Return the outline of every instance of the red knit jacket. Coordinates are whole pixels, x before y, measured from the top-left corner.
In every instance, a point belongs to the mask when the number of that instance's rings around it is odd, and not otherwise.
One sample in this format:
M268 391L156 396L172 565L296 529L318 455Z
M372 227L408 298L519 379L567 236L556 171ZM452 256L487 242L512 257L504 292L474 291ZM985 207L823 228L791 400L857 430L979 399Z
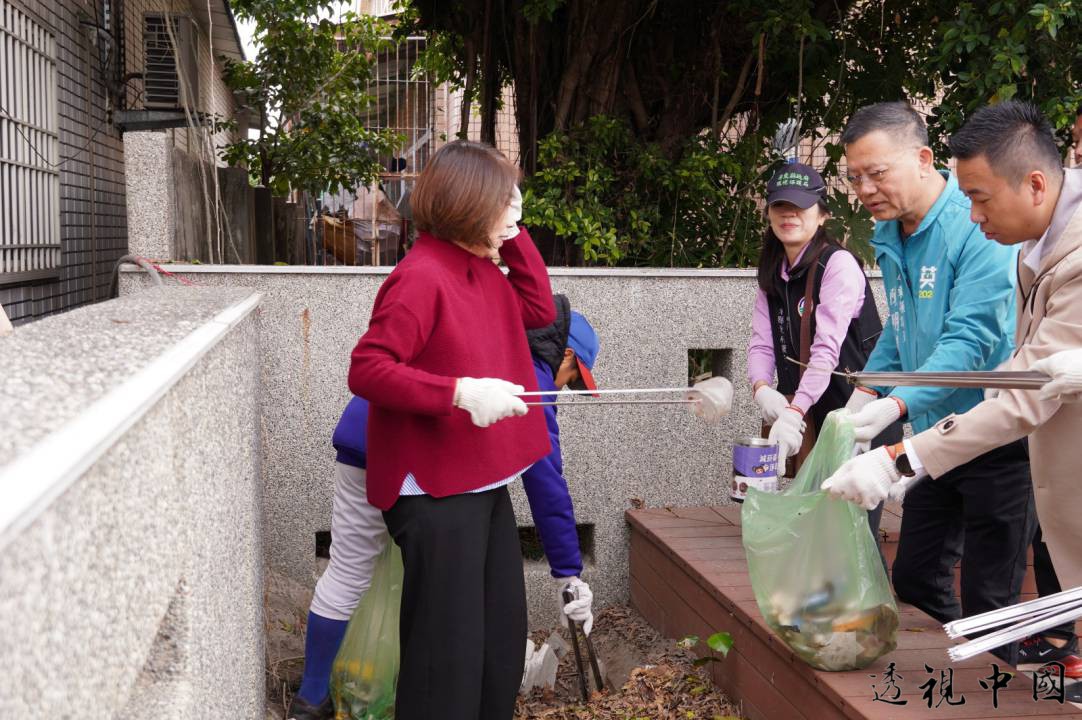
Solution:
M491 260L480 258L455 245L423 233L377 293L368 329L353 351L348 380L351 392L369 400L367 491L369 503L386 511L397 501L406 474L411 472L424 492L437 498L467 492L511 476L552 451L542 412L535 408L525 416L508 418L484 429L474 426L468 413L451 405L457 377L499 378L538 390L524 330L551 324L556 315L546 266L526 230L503 244L500 253L509 271L506 276Z

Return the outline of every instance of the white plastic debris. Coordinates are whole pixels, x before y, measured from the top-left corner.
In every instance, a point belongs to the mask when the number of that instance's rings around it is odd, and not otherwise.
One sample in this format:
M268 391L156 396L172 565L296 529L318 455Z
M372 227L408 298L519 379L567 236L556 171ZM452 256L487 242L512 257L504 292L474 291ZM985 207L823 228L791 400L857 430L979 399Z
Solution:
M550 639L538 647L531 640L527 638L524 672L519 692L525 693L536 687L554 687L559 660L553 648L549 646Z

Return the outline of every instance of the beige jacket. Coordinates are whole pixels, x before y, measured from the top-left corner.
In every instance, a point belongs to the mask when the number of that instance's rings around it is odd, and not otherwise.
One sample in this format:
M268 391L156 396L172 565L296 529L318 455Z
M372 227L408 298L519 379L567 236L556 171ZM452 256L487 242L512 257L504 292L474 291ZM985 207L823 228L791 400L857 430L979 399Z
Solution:
M949 416L911 440L916 455L933 478L1010 441L1028 436L1031 465L1039 521L1063 589L1082 586L1082 480L1082 404L1039 400L1036 391L1011 390L982 403L965 414ZM1009 370L1027 370L1036 361L1062 350L1082 347L1082 170L1069 170L1049 230L1048 240L1036 274L1019 258L1015 348Z

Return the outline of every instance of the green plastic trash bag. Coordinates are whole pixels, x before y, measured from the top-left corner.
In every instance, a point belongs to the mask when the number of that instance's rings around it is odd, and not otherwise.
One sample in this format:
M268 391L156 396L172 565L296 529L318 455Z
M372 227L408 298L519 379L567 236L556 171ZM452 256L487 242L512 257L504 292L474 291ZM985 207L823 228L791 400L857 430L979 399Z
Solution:
M841 410L829 414L815 446L789 488L778 494L749 489L742 511L742 532L752 586L759 608L768 625L804 660L820 670L837 671L861 669L897 647L898 612L886 574L869 526L866 511L850 502L834 499L819 489L822 482L852 456L854 445L853 428Z
M389 720L394 718L395 693L400 660L399 623L403 576L402 552L393 541L388 540L374 567L372 583L353 613L332 669L331 692L336 710L336 720Z

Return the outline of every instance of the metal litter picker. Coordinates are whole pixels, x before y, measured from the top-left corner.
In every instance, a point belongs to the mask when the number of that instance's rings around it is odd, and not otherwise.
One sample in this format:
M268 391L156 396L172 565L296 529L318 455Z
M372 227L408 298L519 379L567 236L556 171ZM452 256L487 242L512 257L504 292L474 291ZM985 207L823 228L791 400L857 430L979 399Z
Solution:
M579 633L579 625L571 617L567 617L568 628L571 639L573 651L576 663L576 668L582 700L588 701L590 694L584 666L578 637ZM595 683L596 688L599 692L604 689L604 684L592 642L584 631L582 634ZM570 589L565 589L562 594L565 604L575 601L576 597Z
M1053 627L1082 618L1082 586L1041 598L991 611L945 624L944 629L950 638L956 638L977 632L987 631L996 628L1000 629L949 649L948 653L952 661L961 661L986 651L1012 643Z

